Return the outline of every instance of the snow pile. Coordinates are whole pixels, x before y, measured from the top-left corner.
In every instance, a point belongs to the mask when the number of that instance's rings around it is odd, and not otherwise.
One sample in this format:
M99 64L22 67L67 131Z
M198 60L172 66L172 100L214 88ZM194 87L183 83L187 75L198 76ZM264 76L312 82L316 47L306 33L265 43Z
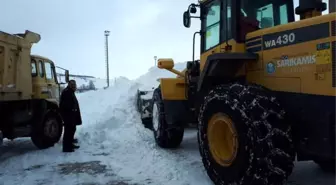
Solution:
M169 71L155 67L151 67L148 71L148 72L143 75L142 75L136 79L135 78L135 83L138 84L141 90L151 90L153 86L154 87L156 88L159 84L159 83L157 80L160 78L169 78L176 77L177 75ZM182 62L184 63L175 63L174 69L181 71L185 69L186 67L186 62Z
M98 123L104 121L110 117L109 115L104 115L106 111L111 111L119 102L117 101L122 101L128 93L128 90L131 84L131 81L125 78L118 78L114 84L107 89L99 89L96 91L91 91L84 93L77 94L79 101L81 107L83 107L81 111L83 119L85 121L85 125L89 125Z
M147 74L140 77L134 81L121 82L117 80L116 86L113 86L105 90L100 90L93 92L84 93L78 97L82 110L83 119L85 122L78 130L78 134L81 141L88 145L87 147L95 151L103 151L108 154L110 159L106 162L115 168L118 167L118 175L124 178L131 179L135 182L148 182L148 178L156 184L170 184L175 185L188 183L205 185L211 184L208 178L201 178L206 176L200 160L196 142L196 133L193 131L187 131L185 137L186 140L178 151L173 151L161 149L157 147L154 141L153 134L150 130L144 128L134 105L136 89L147 86L143 83L148 83L155 87L157 77L173 77L177 75L167 73L163 70L151 68ZM198 181L194 183L194 178Z
M150 91L145 92L147 93L143 95L141 95L141 99L146 100L151 100L153 96L154 89Z

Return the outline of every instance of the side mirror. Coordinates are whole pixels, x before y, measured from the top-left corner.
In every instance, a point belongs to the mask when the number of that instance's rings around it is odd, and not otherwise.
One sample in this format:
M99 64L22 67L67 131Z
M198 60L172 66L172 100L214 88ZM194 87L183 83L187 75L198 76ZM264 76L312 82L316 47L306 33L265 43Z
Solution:
M65 80L67 84L69 81L69 70L65 70Z
M197 9L195 4L191 4L190 11L190 13L194 14L197 13Z
M158 62L157 67L158 65L158 68L162 69L166 69L168 70L173 69L174 65L174 63L173 59L159 59Z
M191 20L189 11L185 11L183 14L183 23L186 28L189 28L191 23Z

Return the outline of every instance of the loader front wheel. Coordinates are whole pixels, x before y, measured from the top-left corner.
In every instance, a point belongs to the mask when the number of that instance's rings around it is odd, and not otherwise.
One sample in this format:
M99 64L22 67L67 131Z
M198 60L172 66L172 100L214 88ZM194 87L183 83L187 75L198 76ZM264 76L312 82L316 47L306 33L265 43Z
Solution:
M153 127L152 125L155 141L157 145L163 148L174 148L178 147L181 143L183 139L184 132L184 128L181 126L177 124L172 125L168 125L168 124L165 118L164 105L161 96L161 92L160 88L156 88L154 92L153 97L153 104L152 121Z
M290 125L283 121L284 112L275 99L264 88L253 85L229 84L231 85L220 85L212 89L204 99L200 111L198 119L198 141L203 164L211 180L216 184L266 185L269 184L283 184L291 173L294 165L294 149L291 137L291 130Z

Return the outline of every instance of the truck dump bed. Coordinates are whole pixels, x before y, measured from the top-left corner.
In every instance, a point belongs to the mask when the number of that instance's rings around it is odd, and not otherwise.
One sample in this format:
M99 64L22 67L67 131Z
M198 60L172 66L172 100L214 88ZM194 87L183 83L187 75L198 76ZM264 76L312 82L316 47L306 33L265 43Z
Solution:
M0 101L22 100L27 99L31 99L32 95L32 71L30 55L31 47L33 43L37 43L40 39L39 35L35 33L27 31L25 34L17 34L17 35L5 33L0 31Z

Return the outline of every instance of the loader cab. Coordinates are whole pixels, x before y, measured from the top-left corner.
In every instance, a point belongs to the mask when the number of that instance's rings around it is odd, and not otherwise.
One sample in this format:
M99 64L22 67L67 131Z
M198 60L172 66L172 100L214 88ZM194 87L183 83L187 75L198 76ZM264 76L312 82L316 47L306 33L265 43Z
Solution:
M326 10L326 3L323 3L322 0L299 0L299 6L294 9L294 4L293 0L237 0L200 0L198 4L191 4L183 15L183 22L185 27L189 28L191 23L191 18L201 18L201 54L221 44L230 40L233 40L238 43L245 43L246 34L258 30L285 24L295 21L295 14L300 15L300 19L304 19L321 15L322 11ZM197 8L200 9L199 16L192 16L197 13ZM331 4L332 0L329 0L329 4Z
M247 33L266 28L288 23L295 21L293 0L256 0L252 1L248 0L242 0L238 1L232 0L207 0L201 1L199 5L192 4L184 14L183 18L184 26L186 27L190 27L190 18L201 18L201 54L221 44L233 39L236 43L245 43L245 38ZM199 16L190 16L198 11L196 8L200 8L200 12Z
M202 71L209 56L215 53L231 52L242 53L246 52L247 43L246 35L249 33L279 25L290 23L295 21L293 0L256 0L252 1L248 0L202 0L197 4L191 4L183 15L183 23L186 28L190 27L191 23L191 18L199 18L201 21L201 29L198 33L200 34L200 52L201 54L199 63L193 59L192 66L200 66L200 71ZM193 43L195 50L195 35L194 37Z
M59 84L57 78L54 62L49 59L41 56L33 55L31 57L31 65L32 69L31 73L32 75L33 89L33 98L36 99L49 99L56 100L58 101L60 93L59 88Z

